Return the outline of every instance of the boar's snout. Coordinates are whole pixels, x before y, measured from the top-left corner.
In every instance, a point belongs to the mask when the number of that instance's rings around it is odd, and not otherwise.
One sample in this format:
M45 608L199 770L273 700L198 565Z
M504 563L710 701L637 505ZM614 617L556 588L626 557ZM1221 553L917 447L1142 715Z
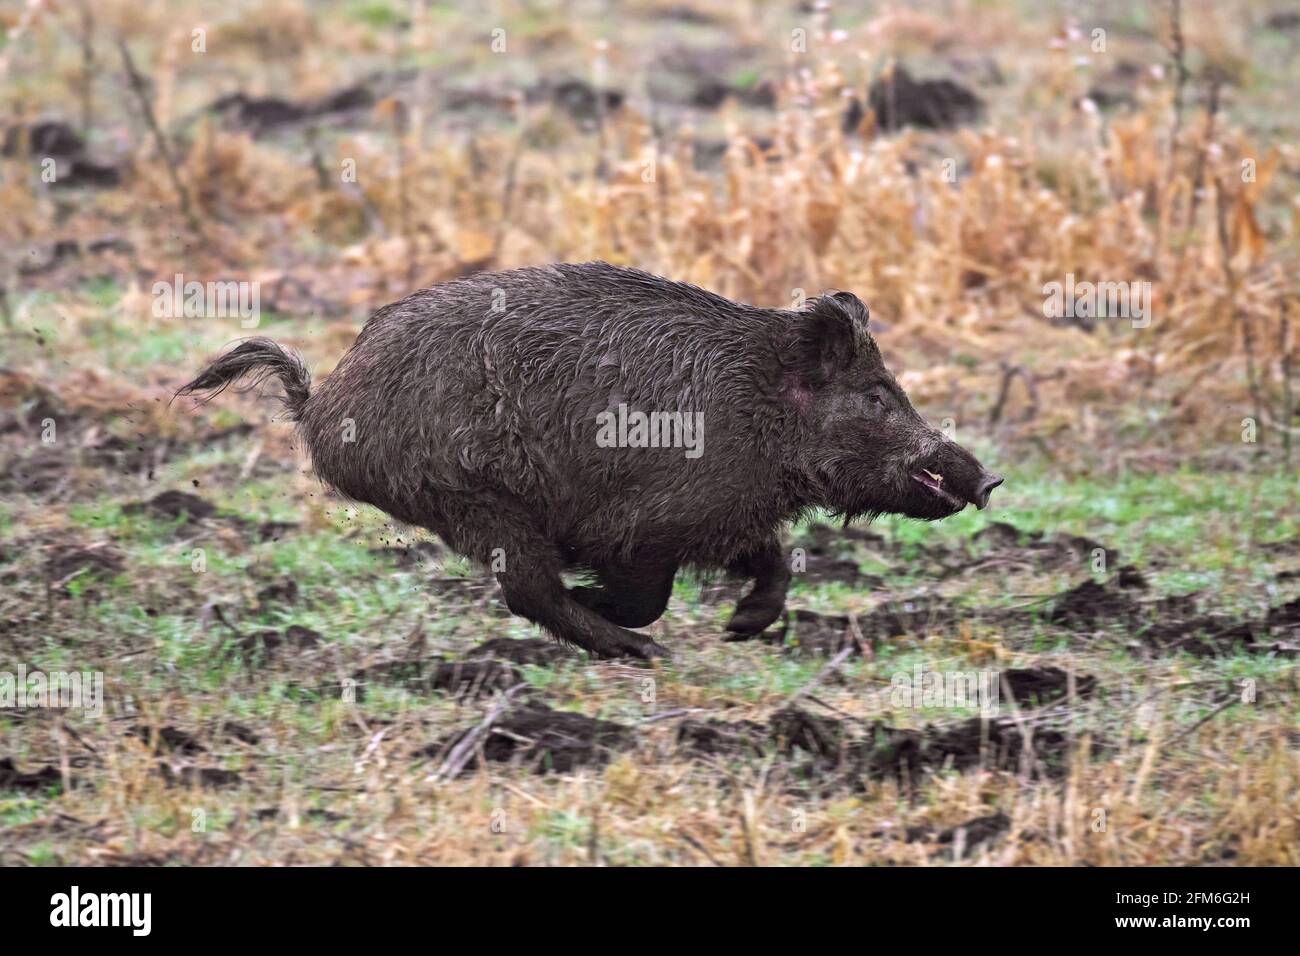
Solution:
M992 491L1002 484L1004 480L1001 476L985 472L976 490L975 496L972 501L980 511L985 509Z
M992 491L1003 483L1003 478L986 470L970 452L950 439L941 438L930 451L909 467L908 472L912 485L923 497L923 501L917 502L904 512L916 517L942 518L960 511L969 503L981 510L986 508Z

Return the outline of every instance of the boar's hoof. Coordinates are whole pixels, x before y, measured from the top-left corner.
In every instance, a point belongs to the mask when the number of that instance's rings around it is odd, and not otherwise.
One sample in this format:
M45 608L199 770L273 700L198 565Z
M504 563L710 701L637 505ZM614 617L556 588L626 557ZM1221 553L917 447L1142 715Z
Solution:
M646 659L671 659L672 655L668 649L649 639L642 650Z
M726 626L726 630L738 635L756 636L773 624L780 618L784 605L784 601L775 601L753 597L746 597L739 602L735 611Z
M629 634L629 638L636 638L619 641L615 648L605 647L597 651L593 656L607 659L632 658L645 660L670 659L672 655L668 649L648 638L638 635Z

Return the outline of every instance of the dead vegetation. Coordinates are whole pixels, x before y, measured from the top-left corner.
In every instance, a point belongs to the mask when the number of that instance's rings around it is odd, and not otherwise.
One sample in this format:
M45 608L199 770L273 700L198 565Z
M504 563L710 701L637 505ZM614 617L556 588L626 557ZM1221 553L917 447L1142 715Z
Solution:
M609 259L694 281L738 299L779 305L832 286L856 290L911 361L908 385L963 424L994 420L1022 441L1052 440L1064 429L1095 429L1104 404L1141 403L1166 415L1168 442L1186 451L1200 435L1231 436L1249 414L1278 454L1294 431L1292 309L1297 262L1288 179L1298 172L1293 147L1243 123L1254 91L1240 64L1253 35L1223 24L1227 12L1155 3L1147 31L1110 29L1102 45L1073 21L1044 43L1040 21L1018 27L1041 47L987 73L971 66L998 62L999 49L974 51L928 13L885 14L846 33L828 13L784 17L805 33L806 53L737 46L725 57L674 46L678 74L696 85L680 108L636 91L637 63L596 59L595 67L624 80L619 94L597 95L586 81L494 77L496 113L474 100L475 126L434 136L438 116L456 115L467 92L448 68L305 77L307 50L328 40L313 30L289 68L304 73L301 99L255 93L257 83L200 101L212 85L194 70L201 54L178 54L170 30L129 36L155 95L96 124L153 122L130 149L131 170L105 194L80 190L71 207L31 181L32 157L84 155L88 130L76 130L61 93L22 84L11 93L4 162L12 212L1 226L28 282L58 289L104 267L126 282L126 310L145 307L150 276L258 280L287 315L359 314L414 288L473 270L558 260ZM1088 282L1150 282L1149 313L1133 328L1122 317L1044 316L1044 285L1069 276ZM1008 103L1031 96L1037 128L979 121L978 95L945 77L918 81L905 63L928 43L946 59L948 73L973 77ZM267 37L300 18L283 4L262 33L229 23L212 30L223 64L251 62ZM74 4L44 9L34 25L53 34L79 36ZM1027 335L1040 343L1040 361L1031 372L1007 361ZM85 82L106 92L124 83L105 55ZM546 63L553 37L517 38L532 67ZM107 44L121 15L108 5L91 39ZM737 89L715 75L726 64L754 79ZM719 127L731 134L716 152L699 129ZM364 48L362 33L345 31L331 42ZM11 330L20 286L8 290ZM471 76L485 68L466 52Z

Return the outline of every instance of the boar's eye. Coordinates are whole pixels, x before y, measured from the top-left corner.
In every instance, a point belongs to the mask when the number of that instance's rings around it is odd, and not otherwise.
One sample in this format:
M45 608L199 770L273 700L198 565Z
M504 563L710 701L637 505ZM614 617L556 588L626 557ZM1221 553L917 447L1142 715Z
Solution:
M879 389L872 389L867 392L866 397L868 404L879 409L883 410L888 408L888 402L883 392Z

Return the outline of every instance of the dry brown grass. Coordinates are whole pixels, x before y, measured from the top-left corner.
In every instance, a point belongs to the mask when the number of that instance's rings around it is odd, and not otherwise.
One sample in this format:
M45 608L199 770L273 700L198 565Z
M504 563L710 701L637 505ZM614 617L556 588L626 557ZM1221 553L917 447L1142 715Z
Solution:
M92 747L103 768L94 774L95 791L75 790L58 801L64 825L51 832L49 819L9 828L6 839L15 852L28 852L54 836L59 858L87 863L528 865L607 864L672 865L873 864L944 865L953 862L952 847L906 836L923 825L934 834L995 812L1006 813L1010 825L994 842L973 846L957 860L980 865L1296 865L1299 765L1284 732L1272 721L1217 721L1186 736L1178 735L1164 703L1144 718L1151 735L1141 742L1122 740L1102 758L1078 750L1064 780L1044 781L987 769L933 777L915 794L890 781L871 783L859 792L836 788L826 797L805 791L779 758L752 764L682 759L672 745L672 721L642 726L640 746L604 767L548 778L487 768L453 784L431 782L434 764L409 758L446 719L464 724L470 715L433 717L422 707L378 723L322 705L321 727L301 730L292 719L258 723L261 742L209 755L245 775L240 789L221 791L166 786L142 743L115 730L59 738L56 726L35 728L31 746L76 758ZM199 727L213 720L209 708L168 696L149 703L142 717L153 726ZM594 714L620 699L618 665L592 665L581 709ZM766 717L771 705L732 708L726 719ZM196 809L212 817L201 832L193 829ZM666 681L665 694L689 690ZM717 692L700 688L716 707ZM832 699L853 706L850 694Z
M1030 364L1037 386L1037 415L1020 436L1047 440L1094 410L1141 404L1167 417L1163 444L1182 451L1234 433L1243 414L1255 415L1274 446L1284 430L1284 356L1295 366L1294 337L1281 324L1296 289L1295 199L1284 183L1300 161L1293 146L1243 131L1229 106L1248 103L1260 81L1242 76L1241 27L1202 5L1187 5L1180 26L1196 69L1179 93L1167 12L1156 5L1153 38L1112 33L1110 54L1089 53L1087 33L1061 26L1053 49L1050 22L968 12L953 18L892 8L835 41L823 16L808 20L810 54L762 53L769 70L786 74L771 118L723 110L706 135L728 141L719 168L694 169L690 145L703 131L680 125L658 133L636 105L606 117L597 136L579 132L545 105L517 105L514 129L446 135L411 89L397 95L434 129L404 126L397 99L380 99L370 129L311 148L330 176L349 157L363 173L357 186L319 182L301 144L292 151L220 130L209 120L176 125L229 83L194 57L180 57L187 18L157 13L141 24L113 3L96 6L102 31L123 27L152 56L143 62L156 86L155 111L186 149L178 171L198 207L201 237L177 224L176 197L162 158L134 119L136 172L126 189L67 212L27 189L29 174L13 159L5 164L3 235L13 250L54 238L124 232L136 246L135 276L191 274L301 280L319 297L354 313L467 270L596 257L640 266L762 304L786 304L829 287L852 288L868 301L924 401L965 422L986 417L1009 365ZM878 135L869 116L852 136L840 131L844 87L857 88L899 55L1004 56L1015 40L1015 76L987 125L954 133ZM288 0L212 28L226 67L265 77L288 73L294 96L319 95L340 70L321 70L321 50L332 45L365 56L371 33L345 20L331 33ZM1108 319L1094 333L1052 326L1043 316L1043 284L1069 274L1095 281L1150 281L1153 321L1143 332ZM592 67L598 25L576 22L568 44L516 39L540 63L580 75ZM1121 62L1135 63L1134 109L1105 117L1079 103L1090 81ZM63 10L38 17L35 29L57 63L75 24ZM60 94L33 81L9 94L10 115L35 115ZM637 49L611 45L608 72L635 89ZM1022 417L1022 389L1012 388L1003 422ZM748 30L781 36L776 15L763 15ZM253 66L275 44L275 68ZM1242 181L1246 160L1254 164L1254 182Z

